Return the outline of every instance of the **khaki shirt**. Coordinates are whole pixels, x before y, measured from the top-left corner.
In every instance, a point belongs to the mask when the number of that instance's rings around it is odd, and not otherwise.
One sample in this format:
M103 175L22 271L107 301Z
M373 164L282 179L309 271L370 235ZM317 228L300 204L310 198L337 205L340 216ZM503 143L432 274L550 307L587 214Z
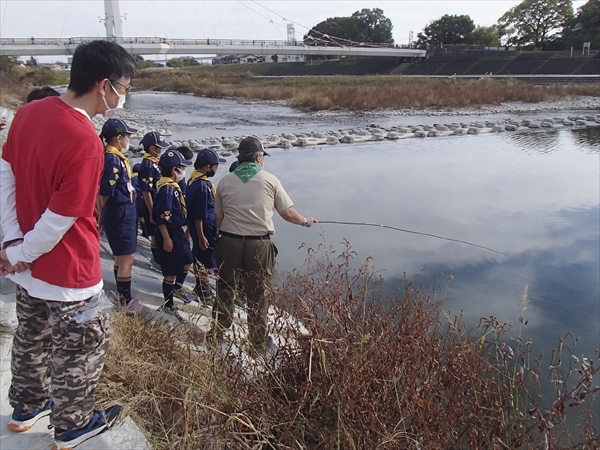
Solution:
M226 232L244 236L260 236L274 233L273 215L275 210L282 211L292 207L293 203L280 182L276 177L265 170L261 170L245 184L233 173L228 174L218 183L215 200L215 213L224 215L221 230Z

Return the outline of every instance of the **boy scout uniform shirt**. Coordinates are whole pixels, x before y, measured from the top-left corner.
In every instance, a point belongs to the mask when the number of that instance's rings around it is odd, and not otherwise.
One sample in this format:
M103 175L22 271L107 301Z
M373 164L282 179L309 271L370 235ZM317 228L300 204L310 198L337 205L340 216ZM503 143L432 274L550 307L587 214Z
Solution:
M216 192L215 205L215 213L225 215L221 227L222 231L243 236L261 236L274 233L273 215L274 210L282 211L292 207L293 203L280 182L275 176L264 170L260 171L245 183L234 173L229 173L219 181Z
M150 192L153 199L156 195L156 184L162 175L158 163L158 158L153 157L145 154L140 166L138 176L140 187L142 192Z
M109 196L108 203L113 204L118 204L133 203L136 195L124 162L114 153L105 152L104 165L104 171L100 183L100 189L99 194L102 196ZM109 145L108 144L107 149L111 147L117 151L119 150Z
M182 197L182 195L172 184L163 184L158 190L154 199L153 214L153 218L157 226L164 224L169 228L183 227L186 223L186 212L185 201Z
M188 223L191 229L195 230L194 220L201 220L205 223L216 223L214 211L215 199L213 192L214 189L211 181L200 177L194 177L189 180L186 192L186 201L188 213Z

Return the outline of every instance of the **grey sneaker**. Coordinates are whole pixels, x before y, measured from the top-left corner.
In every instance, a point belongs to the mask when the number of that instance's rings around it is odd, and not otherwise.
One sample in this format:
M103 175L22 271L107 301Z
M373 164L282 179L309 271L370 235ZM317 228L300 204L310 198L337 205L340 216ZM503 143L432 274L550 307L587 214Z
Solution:
M180 299L186 304L188 304L195 300L194 296L186 291L185 289L181 288L176 288L174 291L174 296Z

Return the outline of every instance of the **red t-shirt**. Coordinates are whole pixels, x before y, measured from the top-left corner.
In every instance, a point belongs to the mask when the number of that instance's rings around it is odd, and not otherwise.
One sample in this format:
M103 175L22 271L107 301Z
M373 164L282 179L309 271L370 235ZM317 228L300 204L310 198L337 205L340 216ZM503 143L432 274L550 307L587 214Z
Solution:
M17 219L23 234L30 232L47 208L59 215L78 218L74 224L52 250L36 259L32 265L32 276L53 285L68 288L86 288L98 284L102 278L99 253L99 235L96 228L95 207L103 165L104 150L94 126L87 116L67 105L59 97L49 97L23 106L14 117L6 143L3 148L2 158L10 164L15 178L15 195Z

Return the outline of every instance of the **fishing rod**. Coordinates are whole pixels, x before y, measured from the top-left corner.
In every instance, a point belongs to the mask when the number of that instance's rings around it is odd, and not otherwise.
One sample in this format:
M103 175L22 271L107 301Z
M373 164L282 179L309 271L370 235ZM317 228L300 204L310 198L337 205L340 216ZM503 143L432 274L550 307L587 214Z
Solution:
M483 249L512 258L516 257L503 252L495 250L491 248L466 241L452 238L445 237L433 234L404 229L387 225L370 223L360 222L327 221L320 220L316 223L321 224L340 224L345 225L368 226L384 228L407 233L414 234L431 237L443 240L460 243L471 246Z

